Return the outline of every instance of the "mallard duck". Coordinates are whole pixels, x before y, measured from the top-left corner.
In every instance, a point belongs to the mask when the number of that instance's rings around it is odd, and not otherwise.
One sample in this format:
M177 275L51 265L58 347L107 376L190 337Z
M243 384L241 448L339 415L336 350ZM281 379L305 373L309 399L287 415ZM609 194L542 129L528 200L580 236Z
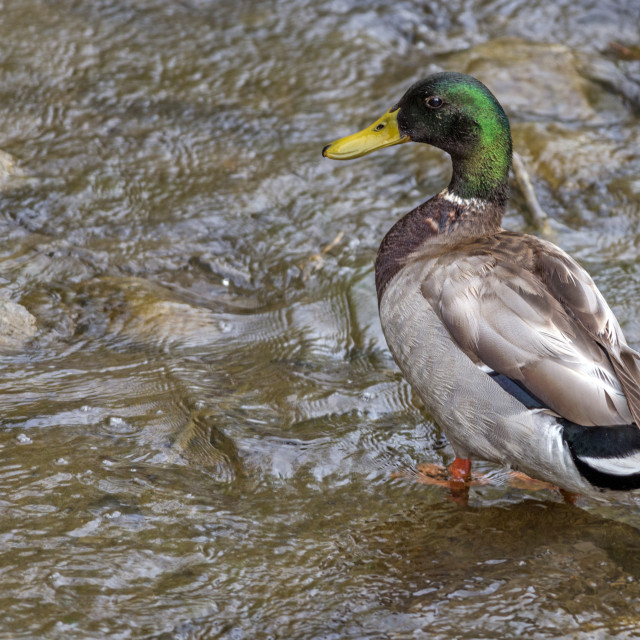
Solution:
M412 141L434 145L451 155L453 172L449 186L398 220L384 237L375 262L375 278L382 329L391 352L402 373L446 435L457 457L449 467L451 485L470 478L472 458L505 465L571 493L585 494L598 490L632 490L640 487L640 355L628 345L617 320L587 271L559 247L538 237L504 230L501 223L509 196L508 177L511 164L512 144L508 118L494 95L477 78L448 72L434 74L413 85L391 109L366 129L325 146L323 156L334 159L352 159L384 147Z

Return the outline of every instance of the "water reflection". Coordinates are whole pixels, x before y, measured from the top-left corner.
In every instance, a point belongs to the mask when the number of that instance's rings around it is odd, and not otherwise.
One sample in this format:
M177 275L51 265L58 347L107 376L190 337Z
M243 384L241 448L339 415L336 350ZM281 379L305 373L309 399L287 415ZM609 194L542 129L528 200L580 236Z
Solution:
M637 504L581 503L578 509L560 504L553 493L513 489L500 470L479 464L492 483L473 492L469 509L457 508L438 487L423 487L411 475L419 463L446 463L453 453L394 368L378 326L372 267L377 245L395 218L447 182L447 165L440 153L415 147L368 157L356 165L322 163L319 149L349 123L354 130L396 100L410 81L443 67L477 74L498 93L512 120L515 144L531 171L538 195L553 218L554 241L584 262L611 303L631 342L640 345L638 77L638 61L608 43L635 46L638 18L636 7L614 0L582 2L365 3L356 0L235 3L204 0L106 0L94 3L25 1L2 7L1 147L18 159L18 170L2 164L0 268L3 305L0 449L3 637L373 637L576 637L632 637L638 616ZM525 230L520 200L516 197L504 225Z

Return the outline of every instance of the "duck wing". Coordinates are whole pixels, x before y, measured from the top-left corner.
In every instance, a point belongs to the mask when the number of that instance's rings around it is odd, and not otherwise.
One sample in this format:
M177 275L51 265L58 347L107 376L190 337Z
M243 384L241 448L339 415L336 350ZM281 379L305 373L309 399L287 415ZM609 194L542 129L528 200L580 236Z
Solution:
M474 361L513 380L557 414L579 425L600 426L640 423L640 356L627 345L618 323L587 272L566 254L552 244L537 238L503 231L494 235L453 244L432 259L421 283L421 291L461 349Z
M543 249L537 256L538 273L554 298L559 301L567 312L607 354L625 394L634 421L640 428L640 354L629 347L616 318L590 276L578 263L565 253L550 243L538 240Z

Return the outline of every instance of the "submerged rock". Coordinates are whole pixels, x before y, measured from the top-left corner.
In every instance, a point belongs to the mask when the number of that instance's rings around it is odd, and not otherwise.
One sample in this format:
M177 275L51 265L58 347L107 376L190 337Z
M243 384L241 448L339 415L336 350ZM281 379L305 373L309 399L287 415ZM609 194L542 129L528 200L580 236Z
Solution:
M527 123L516 127L514 133L514 143L517 148L524 150L531 159L531 168L536 176L544 179L553 190L561 189L567 192L576 192L584 189L619 167L623 167L629 160L630 152L624 147L592 130L564 128L554 124L546 125L539 123Z
M540 119L571 123L578 121L588 121L592 124L599 122L619 119L625 116L625 109L621 101L614 100L607 103L607 111L596 106L603 93L602 88L581 73L585 62L577 59L572 50L561 44L533 43L517 38L509 37L495 39L448 57L446 68L471 74L486 83L505 108L512 121L522 114L527 120Z
M118 335L135 342L165 348L173 345L184 346L199 346L211 343L220 331L215 315L208 309L194 306L181 300L170 290L160 285L139 277L104 277L92 281L85 287L89 298L89 307L101 300L100 306L107 316L102 318L106 332ZM100 319L93 309L90 321L93 328L100 324Z

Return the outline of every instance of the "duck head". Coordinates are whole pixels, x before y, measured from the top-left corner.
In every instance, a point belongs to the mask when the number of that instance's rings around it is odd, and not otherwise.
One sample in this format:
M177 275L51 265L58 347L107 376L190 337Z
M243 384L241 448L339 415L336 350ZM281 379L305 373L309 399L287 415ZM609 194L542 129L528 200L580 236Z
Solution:
M453 162L453 175L449 190L462 198L482 198L495 199L505 197L508 174L511 162L511 139L509 123L502 107L490 91L477 79L461 73L444 72L432 75L414 84L396 104L371 125L359 132L335 141L323 148L323 156L333 159L345 160L362 156L381 148L411 141L429 144L448 152Z

